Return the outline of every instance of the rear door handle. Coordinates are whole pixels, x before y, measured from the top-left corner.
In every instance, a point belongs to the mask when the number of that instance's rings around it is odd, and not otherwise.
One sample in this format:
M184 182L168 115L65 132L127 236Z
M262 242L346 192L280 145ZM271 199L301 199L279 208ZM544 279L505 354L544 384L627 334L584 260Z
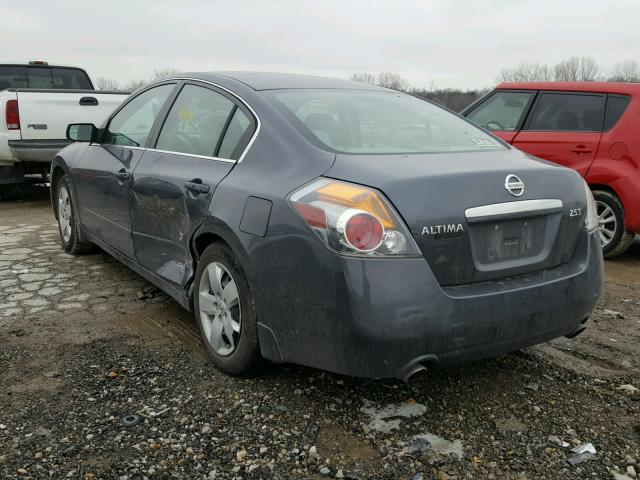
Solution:
M198 179L193 179L195 180L191 181L185 183L185 187L186 189L195 193L202 193L207 194L210 190L210 186L202 183L202 181Z
M130 172L126 171L125 169L121 169L121 170L117 172L114 174L117 179L121 181L122 181L126 180L130 178Z
M571 150L572 152L577 154L586 153L590 153L594 150L583 145L579 145L572 149Z
M97 98L90 96L85 96L87 97L82 97L79 101L79 105L84 106L95 106L99 105Z

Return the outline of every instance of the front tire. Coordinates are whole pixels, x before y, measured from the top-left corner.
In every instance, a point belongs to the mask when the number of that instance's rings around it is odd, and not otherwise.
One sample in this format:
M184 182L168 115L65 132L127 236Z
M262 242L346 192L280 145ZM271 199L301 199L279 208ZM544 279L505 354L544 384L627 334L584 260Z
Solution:
M599 232L604 258L610 258L617 257L625 252L633 242L635 235L624 228L624 210L622 204L616 195L608 191L600 190L594 190L593 195L596 203L599 222Z
M89 243L79 241L78 228L78 221L74 202L72 197L70 183L67 176L65 175L60 178L56 184L56 210L62 247L64 251L76 255L91 251L92 245Z
M260 354L254 301L246 276L236 261L233 253L228 246L221 243L214 243L205 250L200 259L195 275L196 281L193 292L194 316L199 327L203 341L216 367L230 375L240 375L252 372L259 366L261 358Z

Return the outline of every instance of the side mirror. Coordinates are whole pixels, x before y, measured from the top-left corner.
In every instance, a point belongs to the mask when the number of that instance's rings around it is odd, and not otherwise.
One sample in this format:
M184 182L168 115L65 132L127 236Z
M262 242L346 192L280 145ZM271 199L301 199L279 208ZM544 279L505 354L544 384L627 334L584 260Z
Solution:
M80 123L78 124L69 124L67 128L66 135L67 139L76 142L90 142L95 139L97 131L97 127L89 122L84 124Z

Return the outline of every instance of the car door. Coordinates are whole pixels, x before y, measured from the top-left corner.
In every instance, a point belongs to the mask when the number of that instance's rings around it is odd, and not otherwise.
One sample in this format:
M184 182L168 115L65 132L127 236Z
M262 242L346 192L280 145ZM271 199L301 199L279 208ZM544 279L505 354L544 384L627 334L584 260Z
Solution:
M602 133L604 118L605 94L599 94L572 92L541 92L536 100L531 113L527 119L522 130L518 133L512 143L516 147L532 155L575 169L584 176L594 159Z
M192 275L193 264L190 247L191 238L207 213L216 186L231 170L249 141L255 128L255 119L244 105L226 92L211 85L185 82L168 112L155 142L155 147L147 150L133 172L132 203L132 227L135 253L140 264L174 286L184 287Z
M76 187L81 220L85 229L112 248L134 259L133 243L131 235L130 196L131 173L142 156L149 137L155 122L162 109L175 87L175 83L168 83L145 90L131 99L112 116L103 132L99 143L93 143L88 147L75 173Z
M464 112L464 116L478 125L488 130L508 143L512 142L521 127L535 96L536 91L514 90L496 90L477 105L471 107L469 111Z

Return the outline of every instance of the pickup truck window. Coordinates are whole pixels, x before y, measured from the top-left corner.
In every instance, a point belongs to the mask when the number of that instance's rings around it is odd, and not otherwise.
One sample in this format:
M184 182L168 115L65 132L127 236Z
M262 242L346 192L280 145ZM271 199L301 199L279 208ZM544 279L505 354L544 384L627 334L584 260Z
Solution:
M174 84L165 84L142 92L130 101L112 117L104 134L102 143L107 144L139 147L144 146L158 114L175 86Z
M31 66L0 66L0 90L11 88L61 89L82 89L91 90L93 87L87 75L83 70L74 68Z
M488 130L497 131L513 131L517 129L533 95L533 92L517 92L497 91L467 115L468 119Z

